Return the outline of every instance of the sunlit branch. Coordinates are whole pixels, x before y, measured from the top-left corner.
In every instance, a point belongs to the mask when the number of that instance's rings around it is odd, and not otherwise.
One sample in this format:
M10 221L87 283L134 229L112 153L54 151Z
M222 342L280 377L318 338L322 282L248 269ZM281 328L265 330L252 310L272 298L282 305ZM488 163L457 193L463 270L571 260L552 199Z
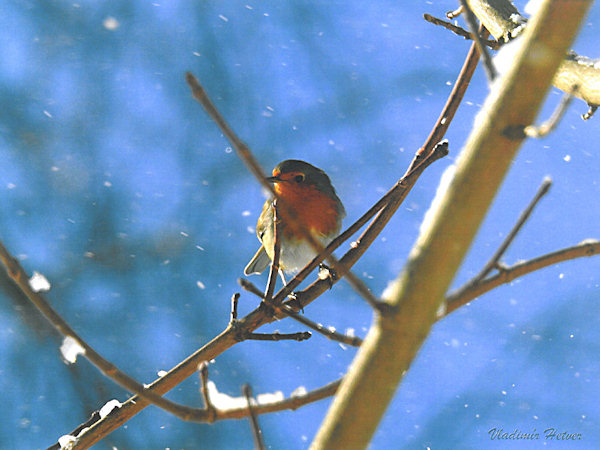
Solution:
M446 13L446 17L449 19L453 19L457 17L462 14L463 10L464 9L462 5L455 10L449 11Z
M600 103L600 65L598 61L569 51L554 76L553 85L564 92L569 92L586 102L589 106L598 107ZM510 0L497 0L493 1L475 0L469 0L473 12L497 40L508 41L520 35L527 26L527 19L522 16ZM580 87L576 93L572 92L573 86ZM570 2L566 5L576 5L580 2Z
M573 93L565 93L562 97L561 101L554 111L550 118L539 126L531 125L525 127L524 132L526 136L533 138L538 138L546 136L553 131L560 121L571 102L573 98L573 95L578 89L576 85L573 89Z

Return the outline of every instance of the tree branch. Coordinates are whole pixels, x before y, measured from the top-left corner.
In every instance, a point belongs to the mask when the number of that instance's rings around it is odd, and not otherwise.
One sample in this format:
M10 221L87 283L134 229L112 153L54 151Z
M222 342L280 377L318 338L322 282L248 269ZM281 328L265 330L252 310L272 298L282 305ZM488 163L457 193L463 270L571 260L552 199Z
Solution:
M468 40L472 40L474 36L470 32L460 27L449 22L426 13L422 15L425 20L435 25L441 26L464 38ZM482 39L482 43L488 47L497 51L500 47L500 43L496 40Z
M551 186L552 182L550 178L545 178L536 194L530 202L526 209L522 212L516 223L508 234L505 239L494 254L477 275L467 282L465 288L472 284L476 284L486 277L493 269L498 268L500 260L521 229L522 227L529 218L535 207L539 202L547 193Z
M600 106L600 60L593 60L570 51L556 72L552 84L559 89L567 93L572 93L574 86L578 86L578 91L572 94L583 100L590 106ZM509 0L468 0L469 6L481 22L497 40L503 39L507 42L521 33L526 26L527 21Z
M590 2L559 2L545 1L525 32L523 44L510 69L498 82L485 105L457 163L456 174L433 211L432 220L424 226L405 267L390 289L389 300L396 313L390 316L382 315L378 317L367 336L348 372L311 447L313 450L334 448L367 447L399 383L436 319L436 314L447 290L522 140L508 138L504 132L510 126L532 123L548 90L554 73L573 38ZM546 48L545 59L535 54L538 48Z
M83 354L100 372L126 390L134 393L146 401L155 405L181 418L185 418L188 413L189 409L158 395L119 369L109 361L104 358L80 336L75 331L52 307L42 294L33 290L30 285L28 276L18 260L11 255L0 240L0 259L4 265L9 276L30 301L64 337L80 347Z
M201 84L189 71L186 75L186 80L192 92L193 97L199 102L231 143L239 156L247 165L260 183L269 191L273 198L277 200L281 209L281 214L287 225L296 232L301 234L318 255L326 255L326 249L304 225L301 221L296 220L296 215L294 209L278 196L273 186L266 178L262 169L254 157L248 146L243 142L229 126L210 99ZM336 259L332 254L328 254L327 259L340 278L345 278L354 290L374 308L382 307L382 302L374 296L364 283L345 266Z
M497 287L503 284L509 283L518 278L530 273L561 262L582 257L588 257L600 254L600 241L590 239L584 241L577 245L566 248L525 261L518 262L511 266L502 268L498 273L483 279L474 284L470 284L448 294L445 299L447 305L445 315L447 315L464 305Z
M481 56L486 74L488 79L488 83L492 83L497 76L497 71L495 68L491 58L484 44L478 31L478 27L476 18L469 6L467 0L460 0L461 5L463 8L463 16L467 23L475 44Z

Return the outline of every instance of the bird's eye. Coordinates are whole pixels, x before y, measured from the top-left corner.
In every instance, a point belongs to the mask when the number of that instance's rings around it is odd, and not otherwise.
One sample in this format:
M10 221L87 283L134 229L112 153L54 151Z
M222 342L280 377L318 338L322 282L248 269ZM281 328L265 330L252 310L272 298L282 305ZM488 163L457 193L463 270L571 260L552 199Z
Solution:
M303 174L299 174L294 177L295 182L300 183L304 181L305 179L305 175Z

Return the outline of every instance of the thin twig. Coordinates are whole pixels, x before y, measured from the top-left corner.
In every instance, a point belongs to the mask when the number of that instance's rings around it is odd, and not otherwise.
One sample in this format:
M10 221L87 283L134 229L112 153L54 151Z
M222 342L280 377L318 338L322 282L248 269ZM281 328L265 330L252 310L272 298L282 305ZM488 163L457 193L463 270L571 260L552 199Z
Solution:
M257 296L262 299L264 298L264 293L257 288L253 283L248 280L244 278L238 278L238 282L243 289Z
M263 414L288 410L295 410L305 405L331 396L335 394L343 379L339 379L312 391L292 395L280 401L270 403L258 404L253 407L256 414ZM248 412L246 407L227 410L223 410L219 412L219 419L235 419L247 417Z
M538 138L546 136L554 130L560 121L574 97L574 94L578 89L576 85L571 93L564 93L559 104L555 109L553 113L549 119L538 126L532 125L526 126L524 130L525 135L532 138Z
M204 401L205 405L205 409L208 413L207 418L207 422L212 423L216 420L217 412L216 408L212 403L210 397L208 386L208 361L203 361L199 366L199 375L201 383L201 391Z
M249 384L243 384L242 391L248 402L248 407L249 417L254 439L254 445L256 450L264 450L266 449L263 437L263 434L259 424L257 415L254 410L253 406L252 389Z
M445 16L449 19L453 19L459 16L463 11L463 7L462 5L457 8L457 9L452 11L448 11Z
M591 118L595 113L598 108L598 105L588 105L589 107L588 111L586 113L581 116L583 120L587 120Z
M232 326L237 320L237 314L238 302L240 295L240 293L236 293L232 296L231 301L230 326Z
M243 336L247 340L270 341L292 340L299 341L303 341L308 339L313 335L309 332L285 333L273 332L275 333L248 333Z
M497 72L493 64L493 62L478 32L477 18L471 10L466 0L459 0L463 8L463 14L475 43L482 58L485 71L490 83L496 78Z
M192 92L193 97L200 103L211 118L217 125L226 137L232 144L234 148L242 158L241 158L253 174L266 189L276 198L276 194L271 184L267 180L263 170L254 157L247 146L233 131L218 111L206 93L203 87L191 72L186 72L186 80Z
M523 212L521 214L513 227L504 240L493 255L478 274L466 283L465 287L458 290L467 289L472 285L476 285L488 275L493 270L499 267L500 260L534 210L536 206L543 197L549 190L552 184L551 179L547 177L542 182L537 192Z
M506 266L499 272L484 279L473 285L466 286L449 293L446 297L446 310L444 315L447 315L475 299L501 285L509 283L514 280L525 275L562 262L582 257L589 257L600 254L600 241L591 239L584 241L577 245L539 256L529 260L518 262L511 266Z
M298 313L290 304L272 305L275 310L283 314L321 334L331 340L352 346L357 347L362 344L362 339L356 336L351 336L339 333L333 330L315 322ZM246 279L241 278L237 280L244 289L256 295L262 299L262 293L259 289ZM293 303L294 299L291 300Z
M331 328L327 328L322 325L312 321L304 316L299 314L287 304L283 304L275 309L282 312L293 319L319 333L331 340L352 346L357 347L362 344L362 339L356 336L351 336L339 333Z
M443 138L449 127L462 100L469 85L478 63L479 59L479 52L475 43L472 43L464 62L451 91L444 107L425 142L421 148L417 153L417 157L413 161L409 167L409 171L419 164L424 156L428 155ZM481 25L480 32L482 37L489 37L489 32Z
M435 25L441 26L464 38L468 40L473 40L473 35L468 31L452 23L436 17L426 13L422 16L425 20ZM488 47L495 50L499 49L501 45L498 41L494 40L484 39L482 37L482 42Z
M272 184L268 182L263 171L247 145L240 139L230 127L214 105L197 79L189 71L186 75L186 80L192 91L193 96L205 109L210 116L229 140L239 156L244 161L261 184L268 189L274 199L280 200ZM375 297L362 280L361 280L331 254L326 257L327 259L340 278L345 278L352 288L360 295L375 309L379 310L386 307L385 303ZM302 222L296 220L296 215L292 207L281 200L281 214L286 220L286 224L295 231L301 233L318 255L325 253L325 248L311 233Z
M192 374L200 361L212 359L237 343L235 330L226 330L187 358L171 370L164 376L151 383L147 390L164 394ZM431 164L447 154L447 145L438 148L433 152L414 156L420 163L416 165L412 164L407 172L386 197L383 205L392 204L397 208L402 202L425 169ZM111 415L111 420L101 420L92 426L89 431L80 438L78 446L90 446L147 406L143 399L133 396L119 410L117 414ZM386 214L381 215L371 224L363 235L363 240L349 250L341 261L351 266L363 254L383 228L395 210L388 208ZM265 313L264 308L257 308L242 319L238 321L238 328L248 331L252 331L274 319ZM304 291L303 300L305 305L329 288L325 282L315 282ZM290 287L289 284L276 294L284 300L294 287ZM292 398L282 406L294 408L300 403L298 399ZM316 394L316 398L323 398L328 395L326 388ZM328 389L337 389L339 381ZM265 407L263 412L271 412L270 407ZM327 250L332 252L335 247L330 245ZM243 417L243 412L238 412L238 417ZM340 245L342 241L337 241L336 246ZM193 420L191 415L187 420Z

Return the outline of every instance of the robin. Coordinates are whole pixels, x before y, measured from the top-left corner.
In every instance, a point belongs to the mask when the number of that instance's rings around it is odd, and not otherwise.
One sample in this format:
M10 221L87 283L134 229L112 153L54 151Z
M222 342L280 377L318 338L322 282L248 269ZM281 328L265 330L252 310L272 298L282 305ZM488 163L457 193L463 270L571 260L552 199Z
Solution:
M344 207L337 195L327 174L322 170L306 162L299 160L285 160L275 167L267 181L274 183L274 189L280 199L292 210L297 221L326 247L340 232L342 219L346 214ZM317 255L308 241L296 230L286 224L286 219L279 207L278 212L280 240L280 274L285 284L286 282L282 271L289 272L298 271L312 260ZM266 199L256 227L257 236L262 245L244 269L244 275L261 274L271 262L274 252L274 211L272 199Z

